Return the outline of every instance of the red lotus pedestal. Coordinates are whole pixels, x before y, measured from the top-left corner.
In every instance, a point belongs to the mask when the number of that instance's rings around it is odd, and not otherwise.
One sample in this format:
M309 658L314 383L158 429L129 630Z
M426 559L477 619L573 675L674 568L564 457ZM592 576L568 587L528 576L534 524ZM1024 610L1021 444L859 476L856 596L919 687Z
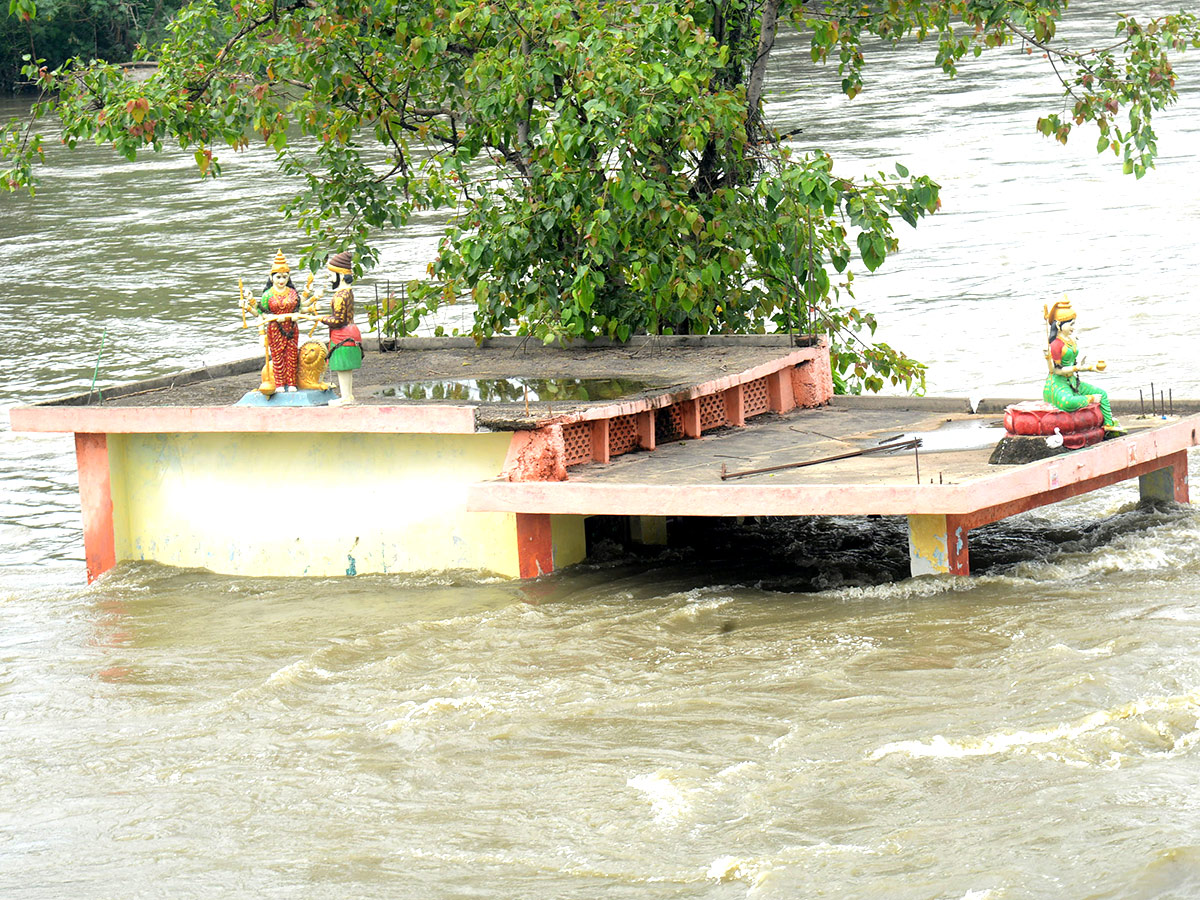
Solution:
M1007 433L1011 436L1051 436L1057 431L1063 437L1063 446L1068 449L1077 449L1104 441L1103 415L1098 404L1094 401L1084 408L1074 411L1061 410L1043 401L1026 401L1006 407L1004 420Z

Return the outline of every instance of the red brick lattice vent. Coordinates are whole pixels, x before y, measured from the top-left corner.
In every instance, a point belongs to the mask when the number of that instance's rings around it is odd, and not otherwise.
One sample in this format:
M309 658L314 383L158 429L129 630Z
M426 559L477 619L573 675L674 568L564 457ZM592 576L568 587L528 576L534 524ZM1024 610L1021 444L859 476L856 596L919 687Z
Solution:
M770 405L767 379L764 377L745 384L743 390L744 417L748 418L770 411Z
M709 394L698 398L700 406L700 426L702 432L728 424L724 399L721 394Z
M578 422L569 424L563 426L564 456L564 465L571 466L592 461L591 432L591 422Z
M636 415L625 415L616 417L610 420L609 433L609 454L611 458L628 452L637 446Z

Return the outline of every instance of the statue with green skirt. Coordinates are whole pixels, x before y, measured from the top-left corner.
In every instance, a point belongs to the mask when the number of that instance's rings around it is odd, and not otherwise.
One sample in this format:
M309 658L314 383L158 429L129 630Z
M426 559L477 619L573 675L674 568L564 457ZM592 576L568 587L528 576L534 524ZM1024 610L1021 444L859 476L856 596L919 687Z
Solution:
M334 275L330 287L333 292L330 315L320 319L321 323L329 328L328 364L331 372L336 376L340 397L329 402L330 406L346 405L356 403L353 391L353 373L363 365L363 345L360 331L354 322L353 270L351 253L341 252L329 257L326 268Z
M1056 408L1070 412L1084 408L1093 401L1098 403L1103 416L1103 426L1107 437L1127 433L1113 418L1107 392L1080 379L1080 372L1104 372L1107 364L1102 360L1093 365L1087 365L1084 357L1080 355L1075 335L1076 314L1068 300L1064 299L1044 308L1044 316L1048 326L1048 344L1046 356L1049 371L1044 385L1043 399Z

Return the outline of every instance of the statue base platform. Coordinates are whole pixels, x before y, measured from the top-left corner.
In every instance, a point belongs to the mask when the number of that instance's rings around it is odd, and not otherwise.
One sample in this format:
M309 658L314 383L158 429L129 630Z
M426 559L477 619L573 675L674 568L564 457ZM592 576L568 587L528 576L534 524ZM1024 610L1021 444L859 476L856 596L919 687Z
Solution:
M1076 411L1061 410L1043 401L1027 401L1006 407L1004 420L1006 435L997 445L989 461L993 465L1016 465L1034 461L1100 443L1105 439L1102 413L1096 401Z
M333 390L319 390L304 389L291 392L277 391L269 397L256 389L248 392L234 405L238 406L288 408L306 408L326 406L339 395Z
M1011 435L1053 435L1056 431L1065 438L1069 435L1086 433L1103 428L1104 420L1102 411L1095 401L1080 409L1072 411L1061 410L1044 401L1027 401L1006 407L1004 420L1006 431ZM1070 449L1077 449L1069 441L1065 444Z

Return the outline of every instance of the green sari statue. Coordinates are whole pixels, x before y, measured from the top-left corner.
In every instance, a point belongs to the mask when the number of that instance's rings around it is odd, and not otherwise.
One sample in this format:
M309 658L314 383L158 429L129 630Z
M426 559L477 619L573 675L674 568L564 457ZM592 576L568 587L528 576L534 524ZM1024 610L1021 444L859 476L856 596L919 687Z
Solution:
M1124 430L1113 418L1107 392L1100 388L1082 381L1079 372L1103 372L1107 366L1103 360L1092 366L1084 365L1074 335L1076 316L1068 300L1057 302L1045 310L1045 318L1049 324L1048 345L1046 354L1049 370L1043 392L1044 400L1059 409L1070 411L1082 409L1094 400L1098 402L1103 415L1104 429L1109 435L1124 434Z

